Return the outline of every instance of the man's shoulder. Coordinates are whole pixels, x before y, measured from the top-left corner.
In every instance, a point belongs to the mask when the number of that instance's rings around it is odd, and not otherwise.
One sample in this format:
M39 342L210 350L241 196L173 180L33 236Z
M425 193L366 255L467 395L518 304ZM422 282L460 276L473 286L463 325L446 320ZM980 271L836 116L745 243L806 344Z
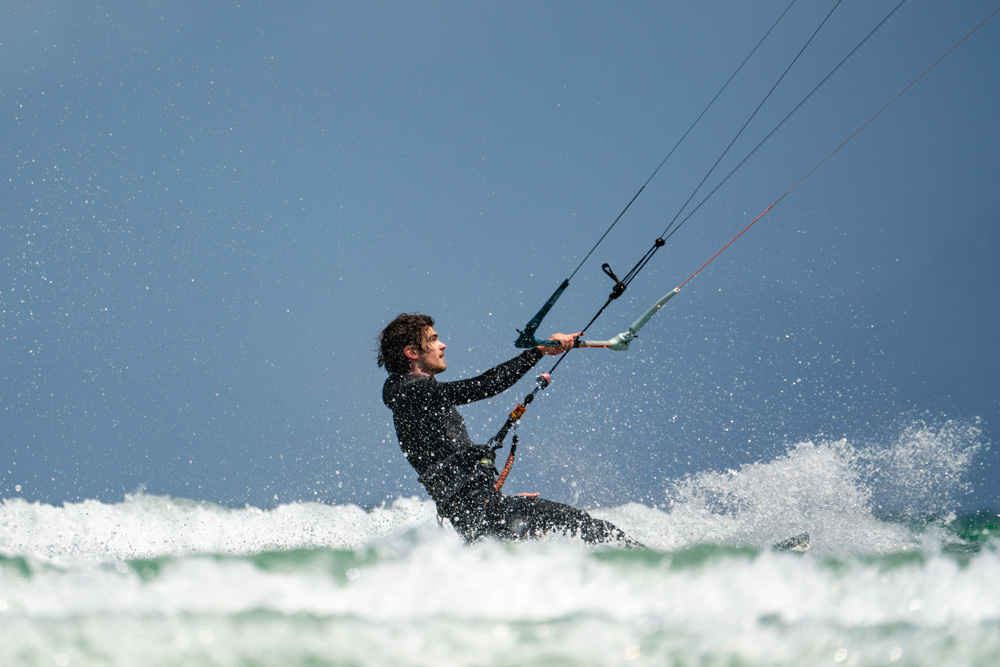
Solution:
M406 402L408 397L414 394L414 389L422 390L431 388L436 381L433 376L425 376L390 374L384 383L382 395L384 403L391 409L399 407Z

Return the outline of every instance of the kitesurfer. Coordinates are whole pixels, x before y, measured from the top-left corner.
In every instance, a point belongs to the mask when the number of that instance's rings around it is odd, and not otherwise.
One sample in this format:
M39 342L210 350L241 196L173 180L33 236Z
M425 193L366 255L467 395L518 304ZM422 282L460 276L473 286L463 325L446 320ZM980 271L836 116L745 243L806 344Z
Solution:
M560 354L572 348L579 334L554 334L549 338L558 342L559 346L536 346L474 378L440 383L435 377L446 370L445 345L433 328L434 320L428 315L403 313L387 325L378 336L378 365L390 374L383 387L383 401L393 412L394 424L401 449L435 503L439 517L448 521L468 543L486 537L508 540L536 538L549 533L571 534L593 544L619 542L631 546L638 545L615 526L570 506L536 497L506 496L494 488L495 453L491 447L474 444L456 407L495 396L512 386L546 354Z

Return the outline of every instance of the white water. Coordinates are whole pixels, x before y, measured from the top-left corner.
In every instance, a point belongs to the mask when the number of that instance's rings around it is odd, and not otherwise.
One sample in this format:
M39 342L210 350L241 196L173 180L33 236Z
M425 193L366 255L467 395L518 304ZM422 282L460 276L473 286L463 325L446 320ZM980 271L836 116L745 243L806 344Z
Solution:
M368 512L351 505L292 504L262 512L139 494L113 505L91 501L55 507L6 498L0 511L0 665L277 664L436 665L488 664L601 665L624 664L864 664L985 665L1000 659L1000 559L994 542L958 558L947 551L957 539L941 526L915 532L900 522L881 521L873 513L878 494L867 485L876 455L842 442L798 444L777 460L723 473L704 473L676 482L663 509L632 504L597 512L650 546L649 551L593 550L566 538L510 546L488 542L465 547L452 531L438 528L430 502L407 498ZM893 503L908 505L900 495L910 465L917 479L932 462L912 452L935 452L953 462L981 446L972 432L961 438L949 427L906 432L886 456L900 469L875 466L894 480ZM811 533L813 548L805 555L771 552L766 546L801 531ZM940 486L930 494L938 505L923 510L947 509L950 490ZM927 502L927 485L914 489L911 501ZM962 465L950 467L960 488Z

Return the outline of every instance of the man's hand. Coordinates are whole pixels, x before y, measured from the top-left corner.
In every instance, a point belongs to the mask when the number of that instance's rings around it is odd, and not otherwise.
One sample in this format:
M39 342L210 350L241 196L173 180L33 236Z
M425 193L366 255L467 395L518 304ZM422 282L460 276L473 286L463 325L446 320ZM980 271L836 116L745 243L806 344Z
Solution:
M536 348L546 355L556 355L564 353L568 351L574 347L576 339L583 335L583 331L572 334L566 334L556 333L551 335L549 340L559 341L559 346L547 346L541 345Z

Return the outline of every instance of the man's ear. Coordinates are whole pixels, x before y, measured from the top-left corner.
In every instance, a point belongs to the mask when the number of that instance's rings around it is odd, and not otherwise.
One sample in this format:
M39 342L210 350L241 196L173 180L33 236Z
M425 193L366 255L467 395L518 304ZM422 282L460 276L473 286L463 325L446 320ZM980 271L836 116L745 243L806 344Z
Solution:
M419 358L419 354L414 350L412 346L407 345L403 349L403 353L408 359L412 360L416 360Z

